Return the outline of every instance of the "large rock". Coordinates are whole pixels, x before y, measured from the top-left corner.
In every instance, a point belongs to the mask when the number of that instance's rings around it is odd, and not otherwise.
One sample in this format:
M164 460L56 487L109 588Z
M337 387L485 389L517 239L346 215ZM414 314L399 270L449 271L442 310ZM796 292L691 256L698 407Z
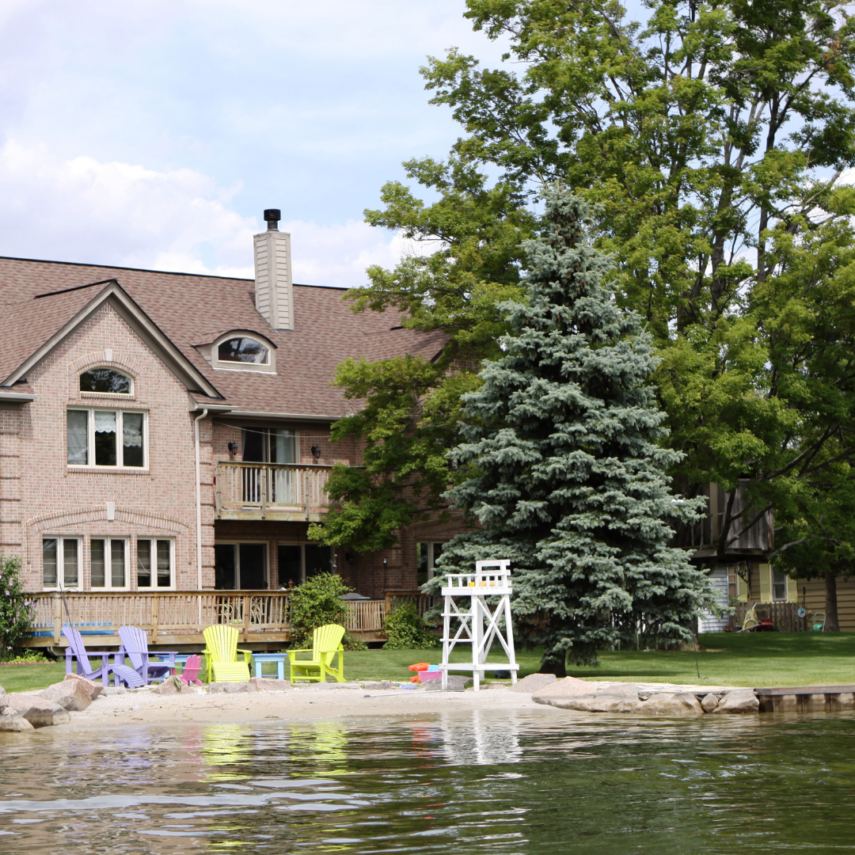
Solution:
M192 694L196 693L192 687L183 683L178 676L168 676L158 685L153 688L152 691L161 695Z
M71 673L66 673L64 680L70 682L77 682L85 689L89 696L90 702L102 695L104 688L103 683L89 680L79 675Z
M691 717L704 715L704 711L694 694L687 692L680 693L655 693L646 701L638 705L636 712L641 715L680 717Z
M17 712L12 711L5 707L0 714L0 732L28 732L34 730L33 725Z
M78 680L65 681L50 686L41 692L41 696L47 699L69 711L82 711L88 708L92 702L89 690Z
M259 677L252 677L249 681L250 685L254 686L257 691L284 691L291 690L293 687L290 681L271 678Z
M594 693L597 695L603 695L638 698L639 689L636 683L609 683L608 684L599 686Z
M755 713L759 712L759 702L752 689L737 689L729 692L723 697L714 711L715 714L736 714Z
M535 693L557 682L555 674L538 674L530 674L520 680L511 687L511 691L523 693Z
M616 713L635 713L640 704L636 695L626 694L615 695L590 693L592 694L550 698L538 702L548 704L557 708L587 712Z
M532 699L538 703L549 704L552 699L560 699L590 694L594 694L596 690L590 683L571 677L567 677L559 681L552 681L543 688L532 694Z
M58 704L36 694L11 693L7 697L7 709L16 712L28 721L35 728L65 724L70 723L70 717L68 712Z
M0 712L4 709L6 705L6 693L4 688L0 685Z
M719 702L718 696L709 692L701 701L701 706L705 713L712 713L716 708Z

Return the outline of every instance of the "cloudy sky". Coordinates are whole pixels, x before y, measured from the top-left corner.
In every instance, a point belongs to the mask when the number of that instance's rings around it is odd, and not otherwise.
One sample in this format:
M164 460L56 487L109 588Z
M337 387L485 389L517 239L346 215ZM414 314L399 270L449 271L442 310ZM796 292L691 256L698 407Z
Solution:
M369 228L362 221L362 210L378 206L383 181L403 177L400 162L415 156L443 157L459 132L446 109L430 106L418 70L428 55L441 55L450 45L492 59L500 52L463 19L464 0L124 0L118 4L94 0L2 0L0 7L0 255L245 276L252 276L251 235L263 228L262 209L277 206L292 237L296 282L342 286L360 286L368 263L393 264L401 248L394 235Z

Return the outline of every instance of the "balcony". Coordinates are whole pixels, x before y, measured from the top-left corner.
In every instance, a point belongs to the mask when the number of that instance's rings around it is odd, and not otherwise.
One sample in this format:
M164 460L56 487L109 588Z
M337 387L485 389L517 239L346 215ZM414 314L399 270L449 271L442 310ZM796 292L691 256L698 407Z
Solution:
M328 508L328 498L324 492L332 467L324 465L277 464L237 462L220 462L217 466L215 485L216 519L234 520L321 521Z

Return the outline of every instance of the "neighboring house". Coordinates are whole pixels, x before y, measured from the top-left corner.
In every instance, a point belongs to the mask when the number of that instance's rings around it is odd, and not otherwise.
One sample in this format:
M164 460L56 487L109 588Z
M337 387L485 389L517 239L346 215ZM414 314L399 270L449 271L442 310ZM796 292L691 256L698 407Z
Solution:
M419 535L403 531L400 546L382 554L334 553L307 538L308 523L323 519L327 501L323 488L333 463L360 464L358 442L330 442L330 424L355 407L332 382L336 366L347 356L374 360L407 352L433 359L446 341L441 334L423 334L402 328L396 313L352 313L339 289L292 284L290 238L270 219L268 231L255 237L256 281L0 257L0 554L21 556L26 589L34 593L58 590L94 593L281 589L298 584L315 571L335 569L363 596L380 599L387 589L414 589L452 532L423 526Z
M718 484L710 484L705 492L708 512L702 520L690 528L679 533L678 544L692 550L694 560L707 569L721 606L759 603L776 605L783 625L792 626L799 606L807 612L797 625L801 627L810 626L813 615L826 610L824 578L793 578L775 569L773 555L775 550L773 517L771 511L757 513L746 504L745 484L738 486L735 495L725 492ZM855 579L839 578L837 583L840 630L855 630ZM729 625L741 625L742 610L737 609L736 620L708 615L700 621L700 631L717 631ZM786 604L792 605L785 616L782 607Z

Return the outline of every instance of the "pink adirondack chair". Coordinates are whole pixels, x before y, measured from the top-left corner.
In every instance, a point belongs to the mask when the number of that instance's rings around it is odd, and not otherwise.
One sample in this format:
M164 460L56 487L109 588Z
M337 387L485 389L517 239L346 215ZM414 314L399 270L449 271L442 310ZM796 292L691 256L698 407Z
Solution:
M187 685L203 685L198 678L198 674L201 664L201 657L195 654L188 657L180 676L181 682Z

